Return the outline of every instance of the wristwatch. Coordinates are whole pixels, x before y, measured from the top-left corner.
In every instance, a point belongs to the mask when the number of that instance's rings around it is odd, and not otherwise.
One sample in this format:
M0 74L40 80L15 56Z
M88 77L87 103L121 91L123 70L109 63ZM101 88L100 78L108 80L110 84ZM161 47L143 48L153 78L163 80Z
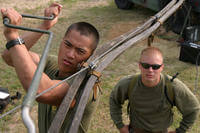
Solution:
M18 37L17 39L9 41L6 43L6 47L8 50L12 47L16 45L18 45L25 44L24 40L22 38Z

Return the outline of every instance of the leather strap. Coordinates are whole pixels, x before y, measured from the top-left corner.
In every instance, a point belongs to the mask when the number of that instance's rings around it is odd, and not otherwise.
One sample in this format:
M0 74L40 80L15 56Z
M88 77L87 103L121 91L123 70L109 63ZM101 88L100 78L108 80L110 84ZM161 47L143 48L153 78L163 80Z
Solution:
M12 47L16 45L18 45L25 44L25 43L23 39L18 37L17 39L13 40L10 41L6 43L6 47L8 50Z

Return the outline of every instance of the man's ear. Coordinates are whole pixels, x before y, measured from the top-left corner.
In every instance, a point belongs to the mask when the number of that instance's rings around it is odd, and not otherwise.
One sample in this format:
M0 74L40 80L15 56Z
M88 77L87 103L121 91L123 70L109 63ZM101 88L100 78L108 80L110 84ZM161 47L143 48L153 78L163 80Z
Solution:
M163 63L161 67L162 71L163 71L164 67L164 65Z
M80 70L83 65L84 61L83 61L77 64L77 70Z
M138 62L138 66L141 71L141 67L142 67L139 61Z
M81 67L82 63L78 63L77 66L77 70L80 70L82 66Z

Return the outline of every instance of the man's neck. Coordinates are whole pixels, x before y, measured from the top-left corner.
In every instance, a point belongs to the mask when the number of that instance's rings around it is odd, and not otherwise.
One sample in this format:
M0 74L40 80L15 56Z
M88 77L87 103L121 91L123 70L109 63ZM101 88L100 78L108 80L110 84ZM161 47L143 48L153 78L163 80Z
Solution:
M159 84L160 80L160 78L154 81L147 81L143 79L142 78L142 83L147 87L154 87Z
M56 75L60 78L65 78L73 74L74 73L63 73L59 71L58 70L58 75Z

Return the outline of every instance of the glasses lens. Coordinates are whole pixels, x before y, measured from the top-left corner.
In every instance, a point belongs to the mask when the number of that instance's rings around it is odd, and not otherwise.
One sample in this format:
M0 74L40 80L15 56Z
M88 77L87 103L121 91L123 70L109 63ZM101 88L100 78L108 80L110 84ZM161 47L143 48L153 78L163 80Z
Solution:
M157 70L163 65L156 64L150 65L152 64L145 63L141 63L140 61L140 63L144 69L149 69L151 66L153 70Z
M161 67L161 65L155 64L150 66L152 66L152 69L157 70Z
M139 63L141 64L143 68L148 69L152 66L151 65L146 63Z

